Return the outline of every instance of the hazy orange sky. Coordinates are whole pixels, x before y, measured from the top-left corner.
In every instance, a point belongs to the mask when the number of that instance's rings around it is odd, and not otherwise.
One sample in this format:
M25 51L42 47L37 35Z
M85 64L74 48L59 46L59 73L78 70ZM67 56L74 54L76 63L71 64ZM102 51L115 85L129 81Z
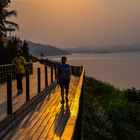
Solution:
M36 42L53 45L60 48L66 48L84 46L90 46L111 44L128 43L136 43L140 42L140 0L12 0L11 7L12 9L16 9L18 13L18 18L14 19L20 26L20 31L15 33L23 39L30 40Z

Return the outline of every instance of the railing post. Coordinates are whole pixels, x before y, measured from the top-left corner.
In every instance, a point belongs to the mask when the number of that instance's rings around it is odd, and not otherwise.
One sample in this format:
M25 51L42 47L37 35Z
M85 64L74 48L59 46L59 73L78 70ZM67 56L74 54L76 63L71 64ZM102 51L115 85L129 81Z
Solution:
M30 63L30 74L33 74L33 63Z
M53 65L51 65L51 83L53 83Z
M57 78L57 64L55 64L55 81Z
M29 72L27 72L26 75L26 101L30 101L30 87L29 82L30 84L29 79Z
M8 74L7 77L7 115L12 114L12 79L11 74Z
M37 80L38 84L38 93L40 93L41 89L41 77L40 68L38 68L37 71L37 76L38 82Z
M48 87L48 70L46 64L45 67L45 87Z

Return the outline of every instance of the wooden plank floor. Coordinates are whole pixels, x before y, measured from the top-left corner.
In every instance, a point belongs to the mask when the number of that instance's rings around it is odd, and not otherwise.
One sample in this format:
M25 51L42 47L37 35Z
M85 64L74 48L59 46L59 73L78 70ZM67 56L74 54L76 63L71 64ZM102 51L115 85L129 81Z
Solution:
M8 134L7 135L4 139L7 140L31 140L41 140L60 139L61 136L69 118L71 114L70 111L73 104L74 99L77 88L79 81L79 77L76 77L72 76L70 84L69 96L69 100L68 104L61 105L61 93L59 86L56 87L55 91L51 93L41 102L36 107L32 108L32 111L28 113L24 119Z
M39 63L34 63L33 66L33 73L34 74L30 75L30 94L31 98L35 96L37 93L38 95L37 90L37 68L40 67L41 71L41 89L43 90L45 87L44 65L43 65ZM16 80L13 80L12 82L13 104L13 111L15 111L25 103L26 97L26 87L25 78L23 78L23 93L21 95L17 95L16 82ZM5 116L6 118L7 102L6 100L7 96L7 90L6 83L0 85L0 120L2 120ZM48 66L48 81L49 83L48 82L49 86L51 82L50 73L50 69Z

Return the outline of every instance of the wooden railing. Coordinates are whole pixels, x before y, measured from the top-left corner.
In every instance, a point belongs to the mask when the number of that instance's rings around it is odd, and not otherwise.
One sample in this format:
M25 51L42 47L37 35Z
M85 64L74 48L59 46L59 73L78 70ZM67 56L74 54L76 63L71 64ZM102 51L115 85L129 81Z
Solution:
M3 130L7 132L5 132L1 133L0 138L4 136L9 130L10 126L7 131L5 128L19 116L24 112L25 112L24 115L26 115L27 111L28 109L29 111L30 106L36 102L41 100L44 96L52 91L55 87L57 82L56 81L56 72L54 72L56 67L53 65L51 65L51 70L50 77L48 77L48 66L44 65L44 72L42 73L41 72L40 68L37 69L37 87L35 87L37 90L37 94L35 96L31 97L30 88L30 81L29 83L30 79L31 81L29 73L26 73L25 88L26 86L25 94L26 94L24 98L25 98L25 100L24 104L15 111L13 111L13 101L12 78L12 74L7 74L7 80L6 78L7 85L7 89L5 94L7 94L7 100L6 98L7 106L7 116L2 120L0 120L0 132L4 131ZM44 79L45 85L44 89L41 89L41 82L44 82L41 79L41 74L45 77ZM51 82L48 86L48 79L51 79Z
M0 83L2 83L6 82L7 77L7 73L8 75L10 73L12 77L12 79L16 79L16 67L13 67L15 66L11 64L8 64L4 65L0 65ZM34 73L33 72L33 67L32 63L28 63L27 66L30 74Z
M13 107L12 99L13 95L12 90L13 92L12 87L12 75L13 74L9 73L8 72L6 81L7 83L7 115L12 114L13 112L12 105ZM28 71L26 74L26 83L25 81L26 87L25 85L26 89L26 101L30 101L31 100L30 93L31 95L30 90L30 74ZM40 94L42 92L41 87L41 69L39 68L37 68L37 87L34 87L38 90L36 92ZM43 72L45 79L45 86L43 90L48 87L48 72L47 67L48 66L44 65L44 70L45 68L44 74ZM51 69L51 75L50 73L51 84L53 84L56 79L54 80L54 76L56 78L56 74L55 76L53 71L56 71L54 66L52 64Z
M83 113L83 108L84 86L85 69L85 67L79 67L79 71L81 76L80 75L80 79L76 94L75 96L73 108L71 110L71 115L66 126L62 136L61 139L62 140L73 140L71 139L77 140L81 140L82 138L82 129L83 125L82 127Z
M86 67L78 66L71 66L72 70L72 74L80 77L79 83L77 89L71 110L71 115L66 125L63 133L61 137L61 140L69 140L73 139L76 140L81 140L82 138L82 128L83 112L84 86L85 68ZM23 110L27 110L27 107L31 105L36 99L37 98L39 98L44 95L42 93L41 95L40 83L41 85L40 72L40 68L38 68L37 72L38 90L37 92L39 93L35 98L31 100L30 95L30 90L29 79L30 81L29 73L26 74L26 96L25 96L27 104L20 109L15 112L13 112L13 110L12 105L13 107L12 98L12 86L11 84L12 78L11 74L8 75L7 80L7 112L8 118L7 116L7 121L1 122L2 126L0 126L0 131L2 131L7 124L8 126L8 122L10 122L14 120L16 115L17 117ZM56 65L52 65L51 63L51 73L50 77L52 85L50 88L51 90L56 87L52 86L57 83L54 79L54 75L56 77L57 73L57 69ZM44 72L45 82L45 87L49 87L48 86L47 66L44 66L45 70ZM47 89L48 91L48 88Z

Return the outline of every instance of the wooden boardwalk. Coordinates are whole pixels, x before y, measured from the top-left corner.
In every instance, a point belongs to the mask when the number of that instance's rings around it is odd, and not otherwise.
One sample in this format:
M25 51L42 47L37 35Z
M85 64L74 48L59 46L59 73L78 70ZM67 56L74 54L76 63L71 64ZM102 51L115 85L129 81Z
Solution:
M37 91L37 68L39 67L41 70L41 89L42 91L45 87L45 82L44 69L44 65L43 65L39 63L34 63L33 66L33 73L34 74L30 75L30 94L31 98L38 94ZM17 80L13 80L12 82L13 104L13 111L15 111L23 105L26 101L24 100L26 100L26 96L25 77L23 80L23 92L22 94L17 96L16 81ZM0 85L0 120L4 119L7 115L7 100L6 102L7 98L7 90L6 83ZM52 84L51 83L50 72L50 67L48 67L48 85Z
M33 107L31 111L20 121L20 123L15 126L7 135L4 139L5 140L45 140L60 139L63 134L63 132L67 123L68 123L70 119L72 114L70 113L74 113L77 114L75 112L71 112L72 108L74 107L75 97L78 97L79 100L79 95L76 95L77 93L80 78L75 76L72 76L70 84L69 96L69 100L68 104L61 105L61 95L59 86L56 87L54 91L45 97L38 105ZM76 99L76 104L78 104L78 102ZM79 112L76 110L75 110L75 111Z

